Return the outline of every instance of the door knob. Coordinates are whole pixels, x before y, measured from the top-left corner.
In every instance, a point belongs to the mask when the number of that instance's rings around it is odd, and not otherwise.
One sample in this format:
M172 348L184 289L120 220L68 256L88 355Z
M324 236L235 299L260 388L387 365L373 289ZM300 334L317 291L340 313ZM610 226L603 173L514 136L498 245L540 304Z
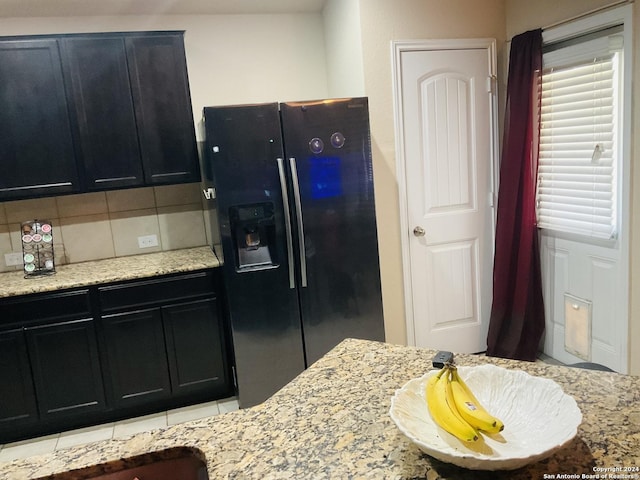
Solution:
M413 230L413 232L414 236L419 237L421 237L425 235L426 233L424 229L420 226L416 226Z

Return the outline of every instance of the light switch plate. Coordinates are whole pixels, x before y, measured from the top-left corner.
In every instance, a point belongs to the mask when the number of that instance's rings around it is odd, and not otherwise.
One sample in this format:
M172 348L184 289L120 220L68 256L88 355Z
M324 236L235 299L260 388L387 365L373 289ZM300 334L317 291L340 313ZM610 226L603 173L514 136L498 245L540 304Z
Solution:
M140 236L138 238L138 244L141 249L154 247L158 246L158 240L157 235L153 234L152 235Z
M5 259L5 265L8 266L18 266L23 264L23 257L21 253L17 252L12 252L14 253L7 253L4 255Z

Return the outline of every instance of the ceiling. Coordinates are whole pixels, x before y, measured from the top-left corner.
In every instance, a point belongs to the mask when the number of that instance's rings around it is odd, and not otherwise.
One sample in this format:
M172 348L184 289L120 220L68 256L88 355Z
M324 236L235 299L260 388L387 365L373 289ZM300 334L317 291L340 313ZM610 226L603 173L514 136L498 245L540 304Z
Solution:
M196 14L243 14L320 13L326 0L0 0L0 17L40 17L112 15L181 14L191 15Z

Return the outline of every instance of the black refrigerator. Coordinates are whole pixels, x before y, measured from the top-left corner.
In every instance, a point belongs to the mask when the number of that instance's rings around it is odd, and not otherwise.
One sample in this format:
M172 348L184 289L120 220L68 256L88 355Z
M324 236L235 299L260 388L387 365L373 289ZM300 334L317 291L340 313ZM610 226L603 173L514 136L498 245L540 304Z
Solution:
M212 246L222 262L233 343L239 404L241 408L261 403L345 338L351 337L384 341L384 335L367 98L353 98L301 102L205 107L203 114L205 136L202 168L206 191L210 192Z

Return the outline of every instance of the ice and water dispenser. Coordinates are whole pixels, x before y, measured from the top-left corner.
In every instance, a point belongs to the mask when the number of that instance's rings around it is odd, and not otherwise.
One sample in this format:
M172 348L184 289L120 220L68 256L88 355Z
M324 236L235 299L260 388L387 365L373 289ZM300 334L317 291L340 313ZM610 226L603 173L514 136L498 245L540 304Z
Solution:
M235 252L236 268L238 272L265 268L272 268L277 266L275 242L276 241L274 205L270 202L233 206L229 208L229 218Z

